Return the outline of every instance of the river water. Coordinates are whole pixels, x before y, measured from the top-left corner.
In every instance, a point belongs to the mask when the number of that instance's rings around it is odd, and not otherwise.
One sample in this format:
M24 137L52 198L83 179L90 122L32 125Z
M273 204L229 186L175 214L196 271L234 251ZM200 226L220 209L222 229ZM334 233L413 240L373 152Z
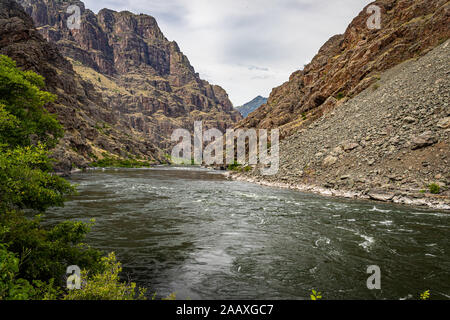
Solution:
M308 299L312 289L321 291L324 299L417 299L420 293L429 289L433 298L450 299L450 213L372 202L337 199L227 180L218 172L194 168L160 168L149 169L111 169L74 174L69 181L78 184L79 195L71 198L64 208L52 209L46 215L48 223L53 223L69 219L85 221L95 217L96 223L86 241L94 247L115 252L124 266L124 272L135 282L162 297L175 292L178 299ZM367 270L368 265L378 265L381 271L381 290L368 290L366 282L368 277Z

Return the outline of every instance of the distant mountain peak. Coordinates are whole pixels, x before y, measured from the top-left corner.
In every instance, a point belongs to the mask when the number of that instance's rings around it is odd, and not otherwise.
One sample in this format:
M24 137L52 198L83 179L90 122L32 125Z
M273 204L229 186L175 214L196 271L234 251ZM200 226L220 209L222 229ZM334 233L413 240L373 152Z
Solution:
M260 95L254 98L254 99L247 103L242 106L236 107L236 108L241 114L241 115L245 118L251 113L257 109L262 105L266 103L268 99L263 97Z

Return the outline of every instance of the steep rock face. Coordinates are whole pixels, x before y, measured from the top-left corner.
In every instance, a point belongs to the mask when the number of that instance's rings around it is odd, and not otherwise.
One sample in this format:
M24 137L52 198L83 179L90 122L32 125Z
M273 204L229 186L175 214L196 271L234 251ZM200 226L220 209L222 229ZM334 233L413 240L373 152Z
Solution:
M370 30L366 23L371 14L367 13L367 7L352 21L344 34L332 37L319 51L310 64L306 65L304 69L293 73L288 82L273 90L267 103L237 125L241 127L259 127L263 128L280 127L283 136L288 136L314 121L346 100L361 92L378 80L380 72L387 70L401 62L424 54L450 36L450 2L446 0L378 0L373 3L381 8L381 29Z
M214 127L223 130L234 125L242 117L233 107L225 91L221 87L212 85L201 79L174 41L170 42L164 36L153 17L144 14L136 15L126 11L120 13L105 8L96 14L86 8L81 1L30 0L18 0L32 17L41 34L49 41L55 43L64 56L72 62L74 70L101 92L106 103L122 125L128 127L137 134L144 136L158 147L168 153L171 145L170 136L173 130L177 128L193 129L194 120L202 120L206 128ZM78 5L81 13L81 24L79 29L68 29L67 20L72 15L66 12L69 5Z
M12 0L0 0L0 54L5 54L15 60L22 69L34 71L46 78L46 89L57 96L57 100L53 104L46 106L49 111L56 114L65 129L65 136L53 153L58 161L56 169L60 171L67 171L76 166L84 166L91 160L105 152L123 156L131 154L148 158L157 162L163 159L163 153L142 136L132 136L133 132L130 128L121 124L117 116L102 99L101 94L89 83L83 80L73 69L71 63L62 56L55 45L46 41L34 27L32 19L26 14L21 6Z
M260 182L318 192L330 195L339 195L347 197L358 197L409 204L428 205L437 208L450 210L450 173L449 169L450 147L450 39L423 56L406 61L381 74L376 86L368 88L311 124L286 138L280 144L280 165L278 173L273 176L261 176L259 167L245 176ZM439 194L432 194L430 185L439 185Z
M251 101L243 105L244 106L236 107L236 108L241 114L245 119L250 113L251 113L257 109L262 105L266 103L268 99L261 96L258 96Z

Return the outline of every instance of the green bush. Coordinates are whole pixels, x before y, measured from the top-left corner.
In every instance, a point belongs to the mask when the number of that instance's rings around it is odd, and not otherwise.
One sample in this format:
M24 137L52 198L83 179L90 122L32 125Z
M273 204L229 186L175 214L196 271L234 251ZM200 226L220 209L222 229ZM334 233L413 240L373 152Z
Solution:
M345 93L344 92L340 92L336 95L336 99L339 100L343 99L345 97Z
M22 71L17 68L15 62L7 56L0 55L0 119L0 143L12 146L26 146L31 144L31 136L35 136L37 140L41 141L49 147L55 146L59 138L63 137L63 129L54 116L49 114L43 106L55 100L55 96L50 93L41 90L45 85L43 77L31 71Z
M228 165L227 169L230 171L241 171L242 169L242 165L238 163L235 160L234 163L229 165Z
M54 96L47 92L41 90L44 86L44 78L30 71L22 71L17 68L15 62L6 56L0 55L0 300L37 299L63 299L65 290L63 281L67 266L76 265L94 275L103 275L110 266L100 250L93 249L83 242L92 225L80 222L68 221L45 228L40 214L50 207L63 205L66 197L75 193L75 189L64 179L52 174L52 161L48 156L49 151L63 134L61 125L44 109L44 105L54 100ZM104 283L103 297L120 298L121 293L125 299L130 297L130 291L117 291L115 286L130 287L119 282L117 276L113 278L107 277L111 284ZM93 277L94 285L97 278Z
M52 169L52 162L48 157L48 152L42 143L35 146L17 147L13 149L9 149L5 147L0 147L0 209L4 210L23 209L31 209L43 212L50 206L62 206L65 200L68 195L74 194L75 190L66 180L51 173Z
M115 253L110 253L108 256L101 259L104 271L96 274L91 274L88 270L83 270L81 274L81 281L82 285L80 290L72 290L63 298L66 300L136 300L134 299L145 300L145 289L138 289L135 283L125 283L120 281L119 274L122 270L121 263L116 261Z
M11 252L7 251L4 245L0 244L0 300L5 298L15 300L25 300L30 298L33 294L33 289L29 282L23 279L17 279L17 274L19 270L19 259Z
M30 282L24 279L18 278L20 261L15 254L6 250L4 245L0 244L0 300L27 300L31 299L50 300L56 299L61 294L61 290L54 287L53 281L46 283L39 280L34 280L32 286Z
M85 223L80 222L66 221L50 228L44 228L42 225L42 218L39 216L32 218L27 218L22 212L4 212L0 217L0 224L3 228L3 232L0 235L0 241L8 251L16 255L20 260L20 268L17 272L17 277L27 280L30 284L35 280L39 280L47 283L61 280L65 274L68 265L77 265L83 268L87 268L96 272L102 271L102 266L101 261L102 253L98 250L94 249L83 243L85 237L90 229L90 225ZM54 283L58 286L62 283Z
M0 210L29 209L42 211L51 206L62 205L66 196L72 194L75 190L63 179L51 174L52 168L52 162L48 157L48 149L54 146L63 134L62 128L55 118L42 107L49 102L53 101L55 97L49 93L41 90L44 86L44 78L30 71L22 71L17 68L15 62L6 56L0 54ZM34 143L30 143L32 135Z
M441 190L440 186L438 184L434 183L433 183L428 186L430 193L435 194L439 194Z

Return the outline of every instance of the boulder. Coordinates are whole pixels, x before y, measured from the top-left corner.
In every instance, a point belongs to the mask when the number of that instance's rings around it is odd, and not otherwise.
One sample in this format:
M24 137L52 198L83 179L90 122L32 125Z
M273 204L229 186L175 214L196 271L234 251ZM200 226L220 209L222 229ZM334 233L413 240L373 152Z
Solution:
M359 144L351 142L349 142L344 144L343 143L343 148L345 152L351 151L355 149L359 146Z
M446 117L442 119L437 123L437 126L442 129L445 129L450 128L450 117Z
M415 150L427 147L437 143L437 139L431 131L427 131L415 137L411 140L411 150Z
M325 158L323 162L323 166L328 167L333 165L337 162L338 158L335 157L330 155Z

